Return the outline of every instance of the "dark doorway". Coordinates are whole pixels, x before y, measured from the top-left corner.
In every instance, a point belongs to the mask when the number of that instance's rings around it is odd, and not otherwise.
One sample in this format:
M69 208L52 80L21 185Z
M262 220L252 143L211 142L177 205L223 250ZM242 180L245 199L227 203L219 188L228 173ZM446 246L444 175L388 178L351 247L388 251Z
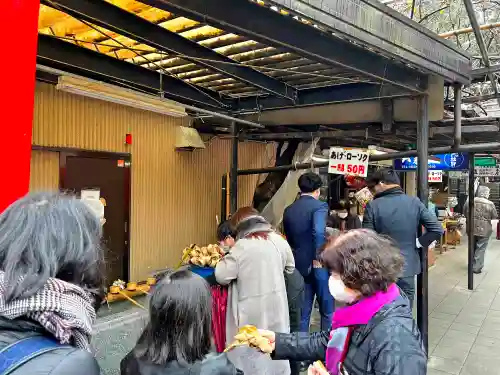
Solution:
M130 155L97 152L77 151L68 152L62 151L60 155L60 182L61 188L79 195L83 189L99 189L101 198L105 199L105 217L106 221L103 227L104 235L106 270L106 280L108 285L119 278L128 282L129 274L129 218L130 196Z

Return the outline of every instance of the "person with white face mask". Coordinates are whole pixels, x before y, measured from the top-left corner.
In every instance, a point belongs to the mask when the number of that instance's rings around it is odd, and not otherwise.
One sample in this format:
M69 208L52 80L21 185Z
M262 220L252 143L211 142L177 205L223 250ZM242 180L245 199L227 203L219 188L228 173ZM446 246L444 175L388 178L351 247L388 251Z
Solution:
M354 229L360 229L362 225L361 221L359 217L349 205L343 204L341 202L341 208L335 211L332 211L327 221L327 226L342 231L342 232Z
M313 333L277 333L266 331L260 332L274 344L273 359L300 361L321 361L325 363L326 370L315 364L308 369L308 375L425 375L427 371L427 357L423 348L419 331L414 323L408 299L395 283L403 270L403 258L393 241L370 230L356 229L330 239L318 257L330 274L328 283L329 289L335 300L344 304L334 312L331 329Z

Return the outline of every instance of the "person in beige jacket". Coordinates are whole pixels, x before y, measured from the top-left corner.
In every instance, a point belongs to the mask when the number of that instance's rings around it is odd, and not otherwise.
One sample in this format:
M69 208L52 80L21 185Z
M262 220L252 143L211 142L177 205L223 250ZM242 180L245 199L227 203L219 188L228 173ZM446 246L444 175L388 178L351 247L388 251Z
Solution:
M231 223L236 231L236 242L229 252L217 265L215 271L215 277L218 283L224 285L229 285L229 289L226 326L226 343L232 342L239 329L246 325L252 325L264 329L280 332L290 332L288 305L284 273L293 271L295 266L292 251L286 240L282 236L275 232L269 223L250 207L239 209L232 218ZM272 365L274 369L272 373L286 375L290 373L289 361L273 361Z
M497 211L494 203L489 200L490 190L487 186L479 186L477 190L477 195L474 199L473 226L474 244L475 242L473 272L477 274L481 273L484 266L485 253L493 230L491 221L498 218ZM469 204L467 199L464 208L464 215L468 217Z

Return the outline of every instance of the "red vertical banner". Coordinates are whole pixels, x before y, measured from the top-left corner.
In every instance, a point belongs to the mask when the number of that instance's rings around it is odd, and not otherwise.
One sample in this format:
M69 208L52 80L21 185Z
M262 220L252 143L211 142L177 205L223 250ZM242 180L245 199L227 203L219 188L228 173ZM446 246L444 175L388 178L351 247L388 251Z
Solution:
M33 113L35 86L36 63L38 30L38 21L40 4L39 0L2 0L0 15L0 35L10 38L13 44L5 52L13 58L0 58L0 81L2 86L0 92L1 119L0 148L0 212L17 199L27 193L29 188Z

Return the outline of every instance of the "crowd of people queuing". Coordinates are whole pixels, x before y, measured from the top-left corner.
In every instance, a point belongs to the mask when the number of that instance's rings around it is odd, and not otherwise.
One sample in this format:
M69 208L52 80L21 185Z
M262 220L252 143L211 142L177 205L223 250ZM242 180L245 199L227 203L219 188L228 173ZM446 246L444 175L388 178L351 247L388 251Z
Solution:
M427 371L427 357L412 312L415 276L421 272L420 253L441 238L443 230L435 215L416 198L407 196L401 188L398 176L392 169L382 169L370 175L367 182L375 197L366 207L362 220L346 206L330 216L328 205L320 200L321 178L312 172L304 173L299 179L300 197L284 211L282 234L252 207L243 207L218 227L217 236L225 255L215 268L214 280L229 289L226 322L226 340L229 344L243 325L255 325L272 346L270 374L298 375L303 369L310 375L424 375ZM90 338L97 311L104 298L104 264L101 243L102 221L83 203L71 195L39 193L29 195L17 201L0 215L0 374L75 375L98 375L100 370L91 352ZM211 294L206 280L184 268L162 274L149 299L149 321L134 348L121 360L121 375L243 374L224 353L214 354L211 327ZM487 199L487 191L481 188L476 203L484 222L474 233L479 249L485 249L491 230L491 219L496 218L496 212ZM311 314L316 299L321 319L319 332L310 332ZM474 270L481 273L485 251L477 251ZM325 368L314 365L314 361L323 361Z

